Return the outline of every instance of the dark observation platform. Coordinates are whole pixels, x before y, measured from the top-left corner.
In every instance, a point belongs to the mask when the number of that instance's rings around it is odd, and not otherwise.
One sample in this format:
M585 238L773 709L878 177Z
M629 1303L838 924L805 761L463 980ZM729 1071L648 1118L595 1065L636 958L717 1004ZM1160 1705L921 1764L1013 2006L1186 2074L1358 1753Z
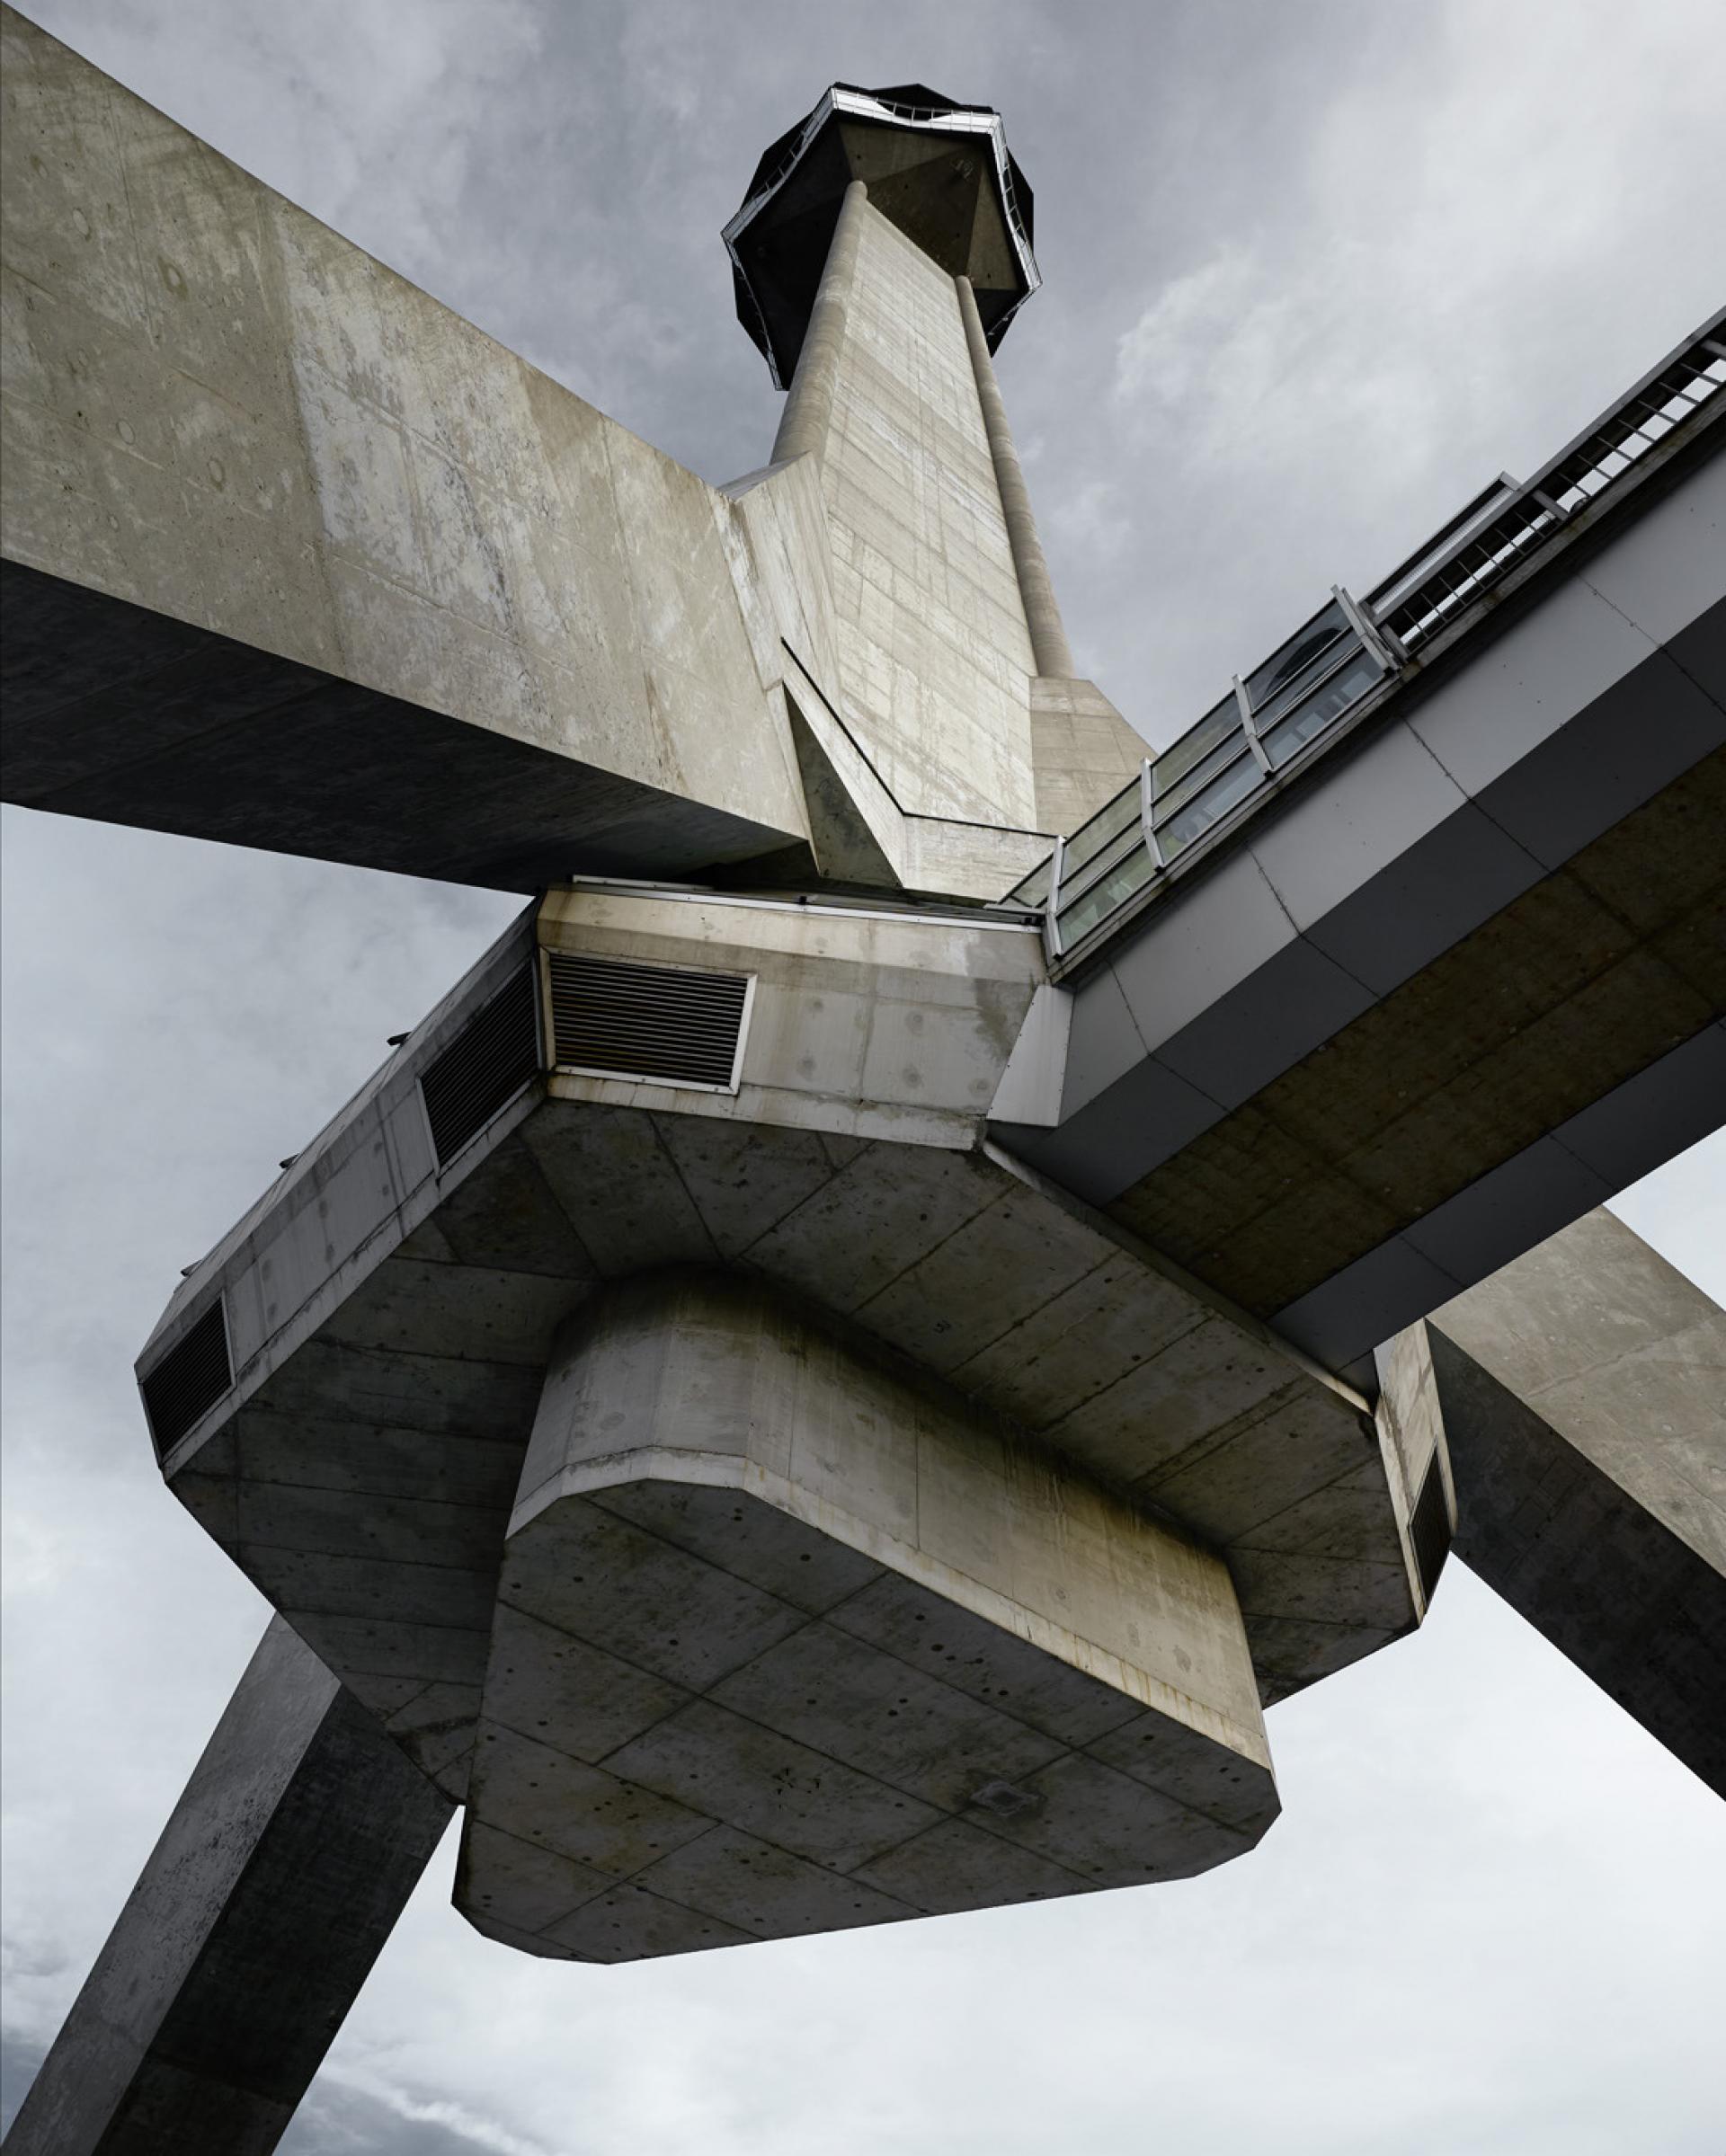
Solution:
M742 206L722 232L734 264L738 318L767 359L776 387L791 382L845 188L855 179L867 182L870 201L950 274L968 276L992 352L1019 306L1041 284L1032 249L1032 191L1006 144L1001 117L990 107L960 103L919 83L873 89L835 83L805 119L773 143L760 160Z

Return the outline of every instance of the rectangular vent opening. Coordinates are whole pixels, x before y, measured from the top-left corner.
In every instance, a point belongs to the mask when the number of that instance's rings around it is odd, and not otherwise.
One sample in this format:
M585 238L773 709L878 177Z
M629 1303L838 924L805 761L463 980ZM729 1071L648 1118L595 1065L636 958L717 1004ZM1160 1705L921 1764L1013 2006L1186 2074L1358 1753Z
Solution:
M420 1083L439 1166L445 1166L540 1069L533 974L527 968L515 974L422 1073Z
M230 1389L232 1375L223 1300L219 1296L173 1347L140 1380L140 1387L158 1460L162 1460Z
M736 1090L752 977L743 974L701 972L552 952L547 956L556 1063L581 1072L724 1091Z
M1428 1465L1410 1522L1410 1537L1424 1596L1429 1603L1451 1544L1451 1530L1444 1485L1437 1454Z

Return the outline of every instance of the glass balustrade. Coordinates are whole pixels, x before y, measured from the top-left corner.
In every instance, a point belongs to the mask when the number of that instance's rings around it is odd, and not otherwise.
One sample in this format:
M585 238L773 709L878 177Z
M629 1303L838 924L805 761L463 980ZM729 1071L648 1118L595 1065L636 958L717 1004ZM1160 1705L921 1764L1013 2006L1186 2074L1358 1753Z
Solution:
M1726 387L1726 315L1715 316L1526 484L1502 475L1360 602L1342 590L1211 709L1008 893L1001 904L1045 912L1051 956L1065 956L1090 939L1197 841L1264 802L1309 750L1321 754L1333 730L1429 640L1459 618L1504 575L1517 568L1668 434L1687 424Z

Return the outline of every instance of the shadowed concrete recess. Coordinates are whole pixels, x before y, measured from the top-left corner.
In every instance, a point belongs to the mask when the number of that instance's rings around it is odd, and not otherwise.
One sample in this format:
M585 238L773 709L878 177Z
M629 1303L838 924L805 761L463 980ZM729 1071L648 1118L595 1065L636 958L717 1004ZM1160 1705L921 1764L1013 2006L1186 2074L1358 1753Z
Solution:
M1251 1847L1278 1809L1250 1654L1229 1571L1213 1552L1102 1493L997 1417L756 1282L712 1272L645 1275L593 1300L552 1352L507 1533L467 1802L458 1904L480 1928L542 1954L609 1961L1192 1875Z

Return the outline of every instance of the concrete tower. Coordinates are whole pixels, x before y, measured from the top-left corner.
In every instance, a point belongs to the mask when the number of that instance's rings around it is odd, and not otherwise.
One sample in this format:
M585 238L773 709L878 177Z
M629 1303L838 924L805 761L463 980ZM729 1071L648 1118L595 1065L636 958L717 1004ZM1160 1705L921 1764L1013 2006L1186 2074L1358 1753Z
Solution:
M1456 1533L1484 1571L1703 1773L1726 1783L1705 1701L1726 1633L1709 1472L1719 1433L1696 1382L1722 1321L1588 1209L1717 1117L1726 996L1697 928L1719 897L1721 559L1695 543L1713 510L1725 355L1710 324L1529 483L1492 488L1363 601L1341 590L1156 759L1072 663L991 357L1036 280L1029 191L994 115L922 88L833 89L768 153L727 232L742 319L788 393L770 463L716 491L518 361L8 12L6 251L21 300L7 385L8 792L31 803L531 892L529 909L178 1286L138 1366L164 1481L280 1611L19 2118L20 2152L271 2148L450 1813L463 1811L456 1906L484 1933L542 1958L610 1963L1189 1877L1251 1850L1279 1810L1263 1709L1418 1627ZM1678 1389L1652 1467L1592 1407L1587 1353L1539 1315L1607 1267L1626 1302L1613 1397ZM1533 1486L1576 1533L1610 1513L1638 1618L1604 1591L1578 1610L1527 1518ZM67 256L68 202L111 151L125 244ZM173 415L141 444L71 418L99 408ZM1640 1670L1633 1642L1664 1624L1679 1648ZM329 801L331 752L369 781Z

